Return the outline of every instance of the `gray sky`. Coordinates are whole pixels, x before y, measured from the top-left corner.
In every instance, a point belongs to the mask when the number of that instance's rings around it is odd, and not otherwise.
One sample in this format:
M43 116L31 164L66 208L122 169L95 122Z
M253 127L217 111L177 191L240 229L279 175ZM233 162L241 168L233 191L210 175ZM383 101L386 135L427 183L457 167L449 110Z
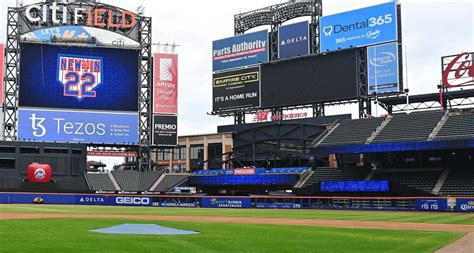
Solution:
M233 14L284 2L284 0L259 0L219 1L211 0L189 1L173 1L151 0L118 1L104 0L100 2L116 5L125 9L134 10L141 4L145 7L145 15L153 17L153 42L174 42L182 46L178 48L179 58L179 134L184 135L216 132L216 125L232 124L233 120L229 118L223 119L206 115L212 108L212 99L211 80L212 76L211 55L212 40L233 36ZM459 53L463 51L474 51L474 0L401 0L402 7L403 43L408 47L408 81L411 95L429 92L436 92L436 86L441 78L440 67L441 56ZM328 15L386 2L389 0L323 0L323 14ZM4 43L6 34L6 18L7 6L15 6L16 0L0 0L0 42ZM330 114L355 113L357 109L353 106L345 107L332 107L327 110ZM25 0L24 5L40 1Z

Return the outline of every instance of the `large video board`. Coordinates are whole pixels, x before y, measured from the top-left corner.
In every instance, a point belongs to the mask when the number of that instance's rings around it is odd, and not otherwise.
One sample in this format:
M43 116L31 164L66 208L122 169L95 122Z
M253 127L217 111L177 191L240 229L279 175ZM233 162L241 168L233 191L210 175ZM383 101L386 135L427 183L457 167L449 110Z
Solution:
M21 43L22 52L20 66L19 107L53 108L66 109L119 111L138 112L138 74L139 52L135 50L114 49L83 47L51 46L53 45Z
M357 73L357 54L356 50L346 50L325 55L312 56L297 58L279 62L263 64L261 68L262 81L261 86L261 104L262 108L267 108L324 102L339 101L349 99L354 99L358 97Z
M320 30L321 39L320 44L320 51L325 52L354 47L359 47L398 40L397 25L397 9L395 1L365 8L342 13L328 16L321 17Z

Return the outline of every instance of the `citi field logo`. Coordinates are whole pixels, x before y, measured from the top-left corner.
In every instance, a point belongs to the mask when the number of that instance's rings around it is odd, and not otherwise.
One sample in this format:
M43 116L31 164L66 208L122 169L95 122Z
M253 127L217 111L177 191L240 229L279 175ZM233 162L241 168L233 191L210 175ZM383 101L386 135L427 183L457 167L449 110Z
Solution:
M97 88L103 83L103 59L100 57L69 55L60 54L58 57L57 78L58 81L64 89L63 95L76 98L80 102L86 98L95 98L96 96Z

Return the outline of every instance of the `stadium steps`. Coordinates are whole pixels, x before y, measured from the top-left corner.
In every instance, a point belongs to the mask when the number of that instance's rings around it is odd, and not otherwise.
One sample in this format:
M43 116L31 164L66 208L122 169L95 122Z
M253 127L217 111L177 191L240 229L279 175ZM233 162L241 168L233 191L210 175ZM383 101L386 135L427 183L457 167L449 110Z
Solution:
M120 191L121 189L121 188L117 181L111 172L110 171L108 172L107 173L114 186L117 191Z
M390 116L387 116L383 122L381 124L367 139L365 143L366 144L370 144L385 127L391 120L394 117Z
M162 181L166 174L164 172L155 182L150 188L149 191L152 191L157 188L157 187Z
M437 183L433 189L432 194L438 195L441 189L450 173L451 169L449 168L447 168L440 176Z
M89 181L89 179L87 175L87 172L84 172L83 175L87 184L88 188L92 190L93 189Z
M324 133L319 136L311 145L312 147L316 147L320 145L330 134L341 124L337 122L339 121L335 121L330 127L326 129Z
M439 131L435 138L436 140L457 139L467 139L474 138L474 110L458 110L450 111L447 121L443 127Z
M305 171L300 179L295 185L294 188L302 188L305 184L306 182L311 176L314 172L314 171L310 169L310 170Z
M440 131L446 123L448 120L450 114L447 110L441 119L438 123L437 125L430 134L428 138L428 141L434 140Z

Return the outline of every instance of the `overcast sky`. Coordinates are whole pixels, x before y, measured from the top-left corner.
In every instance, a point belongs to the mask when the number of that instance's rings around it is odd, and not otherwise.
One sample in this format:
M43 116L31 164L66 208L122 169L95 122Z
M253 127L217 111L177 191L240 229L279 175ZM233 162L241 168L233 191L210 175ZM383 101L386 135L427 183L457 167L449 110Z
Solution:
M184 135L216 132L216 125L233 123L231 118L222 119L207 115L212 109L212 99L211 80L212 76L211 55L212 40L233 36L233 14L284 2L283 0L257 0L221 1L210 0L188 1L138 0L128 1L116 1L104 0L100 2L116 5L125 9L134 10L141 4L145 7L145 15L153 17L153 43L176 43L180 45L178 49L179 57L179 134ZM474 51L474 0L401 0L402 8L403 42L408 50L408 81L411 95L429 92L435 92L441 76L440 69L440 56L455 54L465 51ZM386 2L389 0L323 0L323 14L328 15ZM0 0L0 42L4 43L6 35L6 15L8 6L15 6L16 0ZM328 108L329 114L354 113L356 106L339 108ZM39 1L24 0L25 5Z

